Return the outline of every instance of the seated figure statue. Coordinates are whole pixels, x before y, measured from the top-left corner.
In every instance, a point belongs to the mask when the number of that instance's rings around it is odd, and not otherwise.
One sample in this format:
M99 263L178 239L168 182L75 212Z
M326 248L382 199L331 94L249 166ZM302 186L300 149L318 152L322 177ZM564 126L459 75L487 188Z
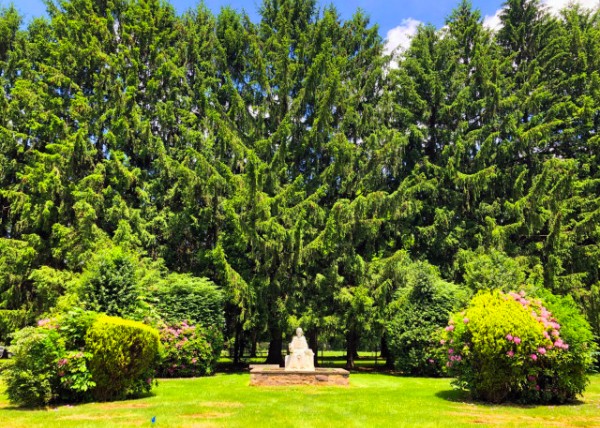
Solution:
M314 352L309 348L305 337L302 330L299 326L296 330L296 334L289 345L289 350L290 354L285 357L285 370L291 370L314 371Z

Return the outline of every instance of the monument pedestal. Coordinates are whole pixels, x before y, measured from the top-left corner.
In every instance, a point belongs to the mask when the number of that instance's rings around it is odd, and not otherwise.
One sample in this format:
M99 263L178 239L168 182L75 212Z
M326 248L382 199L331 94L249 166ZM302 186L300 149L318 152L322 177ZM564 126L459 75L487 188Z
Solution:
M283 368L263 367L259 365L254 365L250 372L250 386L280 386L303 385L345 386L349 385L349 371L337 368L317 368L313 371L299 370L287 370Z

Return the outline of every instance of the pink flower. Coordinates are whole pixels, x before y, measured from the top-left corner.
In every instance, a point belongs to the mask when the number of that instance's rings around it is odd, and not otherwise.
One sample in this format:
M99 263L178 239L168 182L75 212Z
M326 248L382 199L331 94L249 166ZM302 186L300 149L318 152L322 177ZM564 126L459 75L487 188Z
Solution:
M37 325L41 327L44 326L50 322L50 319L46 318L47 319L42 319L38 321Z
M536 361L538 358L539 357L535 354L531 354L530 357L532 360Z
M537 349L538 353L543 355L546 354L546 349L544 347L540 347Z
M429 360L428 358L428 362L431 364L435 363L434 362L434 360L430 358Z
M453 331L454 329L454 325L450 325L446 327L445 330L448 331Z
M463 320L464 324L468 324L469 323L469 319L465 317Z
M509 333L506 337L507 340L509 341L513 341L513 336L510 334Z
M452 362L448 361L446 364L447 367L452 367Z
M536 376L532 375L530 375L529 374L528 379L530 382L534 382L536 380Z
M62 367L66 365L68 362L69 361L65 358L63 358L58 361L58 367Z
M448 354L453 354L454 352L453 348L449 348L448 350Z
M446 342L446 340L442 339L440 341L441 346L442 344L443 346Z
M535 388L538 392L540 390L540 386L538 385L536 385Z
M519 344L521 343L521 339L518 337L514 337L513 342L514 340L514 343L518 345Z
M197 358L194 358L190 361L194 364L196 364L197 360Z
M514 352L511 350L507 352L506 355L511 358L514 356Z
M555 337L558 337L559 336L559 332L555 329L553 331L552 329L551 335Z

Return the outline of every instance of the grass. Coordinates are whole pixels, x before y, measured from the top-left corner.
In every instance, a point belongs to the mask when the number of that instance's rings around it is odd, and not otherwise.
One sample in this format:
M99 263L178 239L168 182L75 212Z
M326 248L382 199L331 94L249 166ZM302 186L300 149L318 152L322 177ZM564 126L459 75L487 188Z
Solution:
M74 406L62 406L41 410L22 410L10 406L0 384L0 426L13 428L28 427L126 427L130 426L181 427L382 427L414 426L458 427L476 424L521 427L578 426L585 427L600 426L600 375L595 375L581 402L572 405L544 406L487 405L465 401L463 395L451 389L448 379L415 378L398 377L377 373L353 373L350 378L351 387L250 387L248 373L222 374L207 378L162 380L154 395L146 398L112 403L96 403ZM155 415L156 424L150 423Z

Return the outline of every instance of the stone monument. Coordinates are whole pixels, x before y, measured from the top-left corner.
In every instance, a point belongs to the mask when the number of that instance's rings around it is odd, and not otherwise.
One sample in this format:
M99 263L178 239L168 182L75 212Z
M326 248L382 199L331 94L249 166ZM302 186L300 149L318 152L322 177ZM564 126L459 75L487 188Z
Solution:
M295 335L288 347L289 353L285 359L285 367L280 367L277 365L252 365L250 368L250 385L257 386L279 386L302 385L326 385L347 386L349 383L349 372L343 369L337 368L314 368L314 352L309 348L305 337L301 328L297 328Z
M285 358L285 371L315 371L314 362L314 352L309 348L305 337L302 328L298 327L292 341L289 345L289 354Z

